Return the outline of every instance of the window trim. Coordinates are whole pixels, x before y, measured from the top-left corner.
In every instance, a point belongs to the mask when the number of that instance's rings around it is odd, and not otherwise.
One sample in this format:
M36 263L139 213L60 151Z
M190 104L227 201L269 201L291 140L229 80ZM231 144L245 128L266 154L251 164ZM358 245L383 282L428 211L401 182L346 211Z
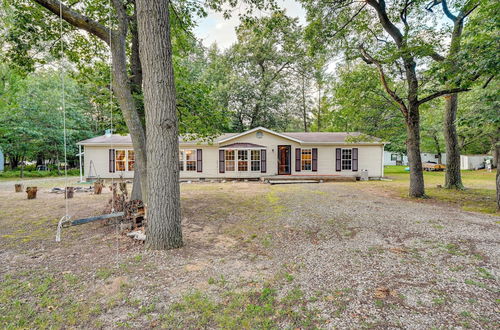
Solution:
M114 149L114 167L115 171L113 172L134 172L135 168L135 152L134 149L128 148L127 149L121 148L123 149ZM122 151L126 152L125 153L125 155L124 159L120 160L117 159L117 153ZM119 170L118 167L118 162L123 162L124 164L125 170ZM129 163L130 161L134 161L134 170L129 170ZM134 159L129 161L129 153L130 151L134 153Z
M353 152L353 148L341 148L341 171L354 171L352 170L353 158L352 156ZM349 150L350 152L350 158L348 159L344 159L343 156L344 150ZM344 166L344 160L348 160L350 165L348 169L345 169Z
M197 150L195 149L179 149L179 165L182 163L182 168L179 166L179 171L182 172L196 172L197 170ZM194 156L194 160L189 160L189 162L194 162L194 169L187 170L187 163L188 161L186 155L186 151L192 151Z

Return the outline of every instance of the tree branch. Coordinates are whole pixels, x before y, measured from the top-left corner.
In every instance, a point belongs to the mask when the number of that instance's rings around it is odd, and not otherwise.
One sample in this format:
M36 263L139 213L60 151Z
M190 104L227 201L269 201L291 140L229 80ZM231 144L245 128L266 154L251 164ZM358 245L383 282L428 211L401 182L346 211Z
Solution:
M118 24L120 32L120 34L124 36L126 35L128 30L129 16L127 15L126 8L122 1L120 0L112 0L113 7L114 7L117 14L118 20Z
M62 18L70 24L74 26L82 29L96 36L105 42L109 45L110 43L110 30L106 27L98 22L93 20L88 17L77 12L62 4L56 0L32 0L58 16L61 16L60 9L62 7Z
M434 51L428 55L433 59L438 62L441 62L445 60L446 58L438 53Z
M403 45L403 36L401 32L392 22L389 18L385 8L385 1L383 0L375 1L377 0L366 0L366 3L375 9L379 18L380 22L385 30L393 39L398 47L400 49Z
M334 37L346 28L360 13L364 8L365 8L366 4L365 2L358 10L359 11L355 12L353 16L344 24L343 25L339 30L335 31L336 32L328 37L332 38Z
M449 94L453 94L461 92L470 91L470 88L452 88L454 89L449 89L436 92L426 97L425 97L418 101L419 106L420 105L429 101L440 96L446 95Z
M458 21L457 20L457 17L451 13L448 7L447 2L446 0L441 0L441 3L443 11L448 18L454 22Z
M483 84L482 88L485 89L493 79L495 76L496 75L492 75L491 77L487 79L485 83Z
M384 88L386 91L400 107L400 109L406 119L408 115L408 109L402 98L397 95L397 93L390 88L386 79L386 77L382 67L381 63L373 58L362 46L358 46L361 53L362 59L368 64L374 64L377 68L380 74L380 79Z

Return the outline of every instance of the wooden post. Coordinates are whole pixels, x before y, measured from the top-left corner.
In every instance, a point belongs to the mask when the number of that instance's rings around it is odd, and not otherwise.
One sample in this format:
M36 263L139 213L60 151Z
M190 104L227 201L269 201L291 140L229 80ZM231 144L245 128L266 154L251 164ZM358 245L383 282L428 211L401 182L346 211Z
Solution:
M65 198L69 199L73 198L74 194L74 187L66 187L65 192Z
M26 191L27 193L27 199L36 199L37 191L37 187L27 187Z
M103 185L103 184L100 180L95 182L94 183L94 194L98 195L102 193Z
M22 192L23 186L22 184L15 184L15 191L16 193L21 192Z

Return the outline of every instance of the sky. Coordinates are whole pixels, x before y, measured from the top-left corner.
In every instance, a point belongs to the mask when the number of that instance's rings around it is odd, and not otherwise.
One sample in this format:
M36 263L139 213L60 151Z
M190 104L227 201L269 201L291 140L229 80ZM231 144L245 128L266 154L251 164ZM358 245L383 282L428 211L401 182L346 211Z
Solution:
M211 11L209 11L208 16L204 18L198 19L198 25L194 32L198 38L202 39L204 45L209 46L215 42L216 42L220 49L226 49L236 42L236 38L235 27L239 25L239 21L238 14L244 13L245 7L242 6L233 10L233 16L229 19L224 19L222 13ZM297 1L293 0L278 0L278 4L285 9L288 16L299 18L299 23L303 25L305 24L305 11ZM265 16L264 12L260 13L255 14Z

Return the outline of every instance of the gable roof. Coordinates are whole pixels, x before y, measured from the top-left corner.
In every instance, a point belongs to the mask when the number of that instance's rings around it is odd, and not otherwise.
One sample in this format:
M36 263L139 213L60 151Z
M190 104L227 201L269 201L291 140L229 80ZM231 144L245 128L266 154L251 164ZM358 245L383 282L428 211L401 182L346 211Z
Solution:
M114 134L110 136L106 135L99 136L81 141L80 141L76 144L81 145L97 145L104 144L109 145L107 144L124 145L128 145L132 144L130 134L124 135Z
M263 131L280 137L300 143L301 141L297 139L290 136L284 135L286 134L279 133L263 127L257 127L241 133L240 133L219 141L219 143L227 142L228 141L257 131Z
M198 144L202 145L206 144L221 145L226 145L223 147L228 147L227 142L254 132L261 131L271 134L302 144L385 144L379 138L365 135L359 132L291 132L279 133L263 127L257 127L241 133L224 133L216 137L210 142L203 141L187 137L179 136L179 143L184 144ZM76 144L80 145L131 145L132 143L130 135L124 135L114 134L110 136L104 135L81 141ZM359 141L359 142L345 141L349 138L354 138L362 136L367 136L370 141ZM232 145L239 144L234 142Z
M222 148L266 148L266 146L256 144L252 143L232 143L232 144L221 146L219 147Z

